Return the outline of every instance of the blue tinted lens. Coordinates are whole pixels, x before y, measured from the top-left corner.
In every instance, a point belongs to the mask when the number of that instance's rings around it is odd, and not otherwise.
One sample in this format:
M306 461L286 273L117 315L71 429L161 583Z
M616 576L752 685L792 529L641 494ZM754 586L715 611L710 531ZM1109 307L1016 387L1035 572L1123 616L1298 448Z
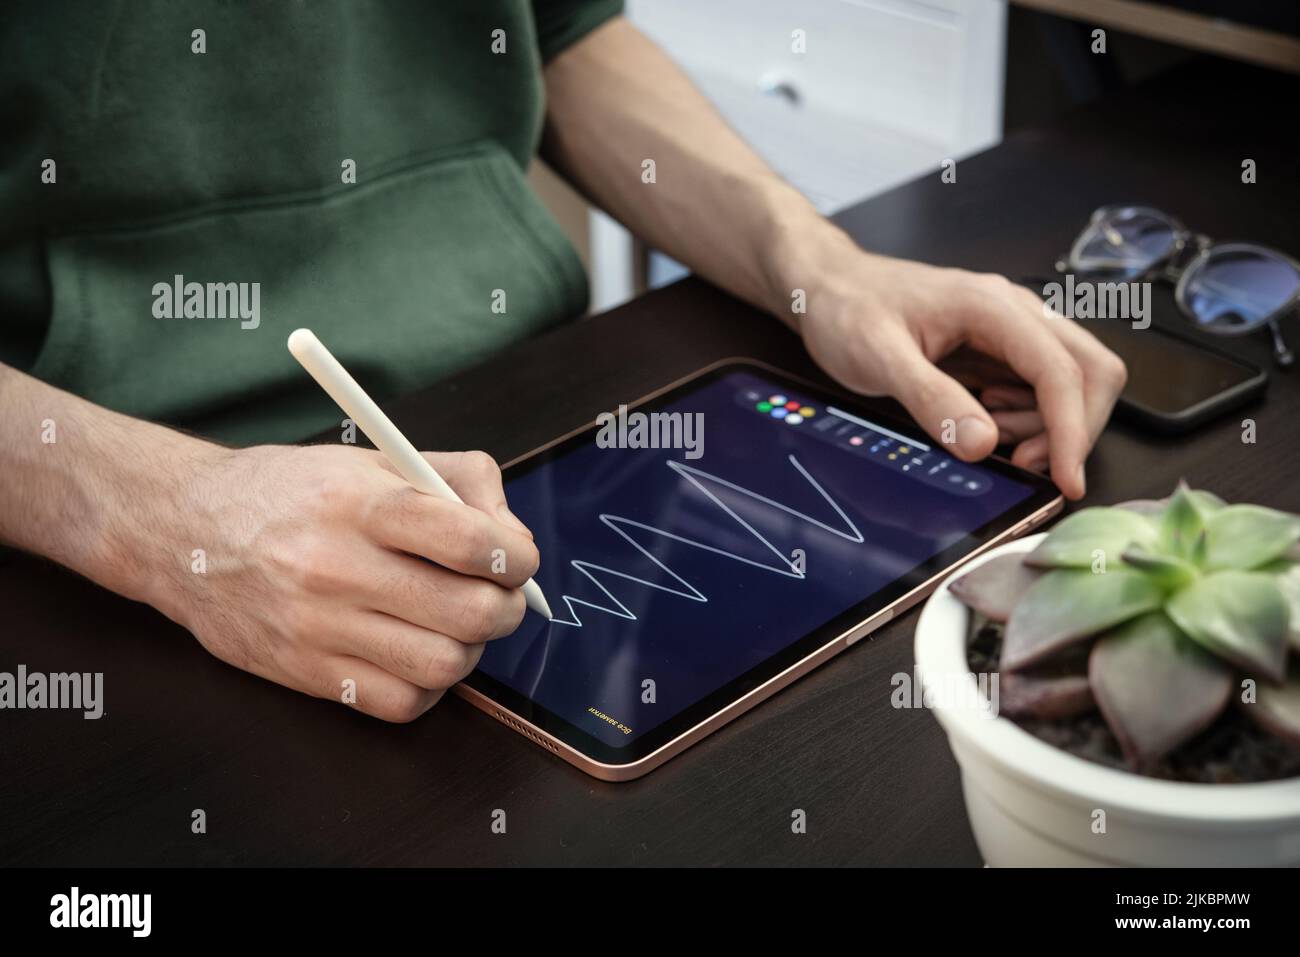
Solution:
M1131 280L1143 274L1158 262L1172 253L1177 238L1173 224L1154 212L1135 208L1125 208L1113 211L1088 227L1073 251L1071 267L1079 274L1096 280Z
M1196 323L1207 331L1230 334L1249 331L1262 324L1286 304L1300 289L1300 275L1291 264L1265 250L1239 247L1211 248L1209 255L1197 265L1192 266L1181 291L1183 306Z

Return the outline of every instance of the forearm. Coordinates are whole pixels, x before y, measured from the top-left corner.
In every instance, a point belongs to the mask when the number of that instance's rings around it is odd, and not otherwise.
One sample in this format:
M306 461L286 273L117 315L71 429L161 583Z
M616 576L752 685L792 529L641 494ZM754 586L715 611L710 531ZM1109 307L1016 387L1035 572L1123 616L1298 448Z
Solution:
M591 199L647 241L739 297L797 326L791 306L794 289L807 289L816 275L834 275L833 264L859 254L851 239L822 216L795 189L781 179L727 125L675 64L629 23L619 18L604 26L553 61L546 69L548 108L543 156ZM654 160L655 182L643 182L643 161Z
M188 567L189 551L172 555L174 534L190 478L220 461L226 450L166 428L117 414L0 364L0 528L0 542L48 557L119 593L156 604L167 585L167 567L182 572Z

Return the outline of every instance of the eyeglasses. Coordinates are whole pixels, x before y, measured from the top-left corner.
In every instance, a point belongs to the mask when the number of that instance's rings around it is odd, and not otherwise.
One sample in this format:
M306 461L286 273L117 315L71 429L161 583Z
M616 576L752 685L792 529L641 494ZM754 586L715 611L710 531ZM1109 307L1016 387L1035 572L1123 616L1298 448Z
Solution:
M1277 321L1300 306L1300 263L1281 252L1250 243L1216 243L1204 235L1192 233L1173 217L1151 207L1119 205L1097 208L1065 257L1056 263L1057 273L1072 273L1088 281L1105 282L1160 280L1176 283L1175 298L1182 313L1202 331L1223 336L1242 336L1267 327L1271 335L1276 362L1285 367L1295 362Z

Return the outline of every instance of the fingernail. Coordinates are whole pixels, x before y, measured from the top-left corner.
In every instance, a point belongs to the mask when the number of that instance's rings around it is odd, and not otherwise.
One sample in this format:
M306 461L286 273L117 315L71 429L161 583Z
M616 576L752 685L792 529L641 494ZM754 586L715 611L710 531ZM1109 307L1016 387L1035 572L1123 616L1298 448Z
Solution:
M531 538L531 532L518 517L513 514L506 504L500 504L497 511L500 519L505 523L530 536Z
M1084 465L1081 463L1078 467L1076 473L1076 478L1080 491L1081 496L1086 493L1086 478Z
M984 455L996 444L997 430L988 420L978 416L966 416L959 420L957 427L958 448L965 456L974 457Z

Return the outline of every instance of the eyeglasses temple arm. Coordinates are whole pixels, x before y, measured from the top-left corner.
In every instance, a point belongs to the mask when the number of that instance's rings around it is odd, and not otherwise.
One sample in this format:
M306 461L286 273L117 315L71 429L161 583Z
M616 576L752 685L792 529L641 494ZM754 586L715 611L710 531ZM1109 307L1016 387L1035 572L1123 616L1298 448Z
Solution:
M1283 367L1289 367L1295 363L1295 355L1288 345L1281 331L1279 324L1276 320L1271 320L1268 324L1272 339L1275 357L1278 364Z

